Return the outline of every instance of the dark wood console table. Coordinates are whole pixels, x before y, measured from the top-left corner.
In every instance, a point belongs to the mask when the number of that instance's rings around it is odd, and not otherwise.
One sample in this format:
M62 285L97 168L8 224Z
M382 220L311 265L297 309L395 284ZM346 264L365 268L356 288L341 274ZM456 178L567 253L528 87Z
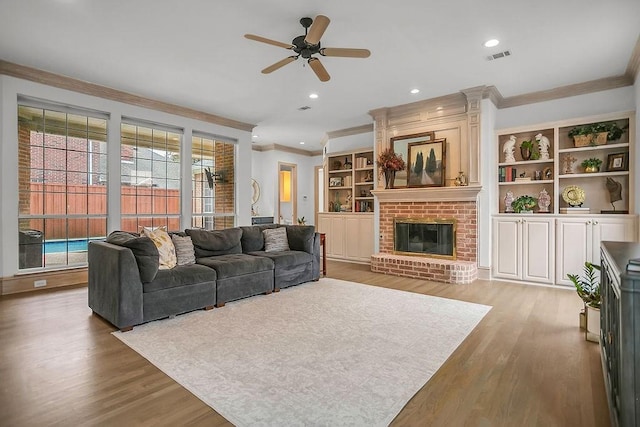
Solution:
M640 272L629 272L625 269L630 258L640 258L640 244L628 242L601 242L601 291L602 295L600 343L603 369L612 426L627 427L635 427L640 425L640 353Z

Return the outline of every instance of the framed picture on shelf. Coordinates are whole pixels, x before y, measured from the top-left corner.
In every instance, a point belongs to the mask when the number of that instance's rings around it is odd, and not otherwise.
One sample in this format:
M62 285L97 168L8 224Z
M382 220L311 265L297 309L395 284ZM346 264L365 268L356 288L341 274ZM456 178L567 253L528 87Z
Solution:
M627 151L622 153L608 154L607 171L624 171L628 170L628 155Z
M413 187L444 186L445 182L446 148L446 138L437 140L425 142L413 142L408 145L407 178L407 187Z
M330 177L329 182L329 187L342 187L343 185L343 178L341 177Z
M394 137L390 139L391 147L395 153L400 155L405 162L408 160L408 145L414 143L422 143L435 140L435 132L425 132L423 133L413 134ZM394 188L401 188L407 186L407 181L406 170L396 171L394 183Z

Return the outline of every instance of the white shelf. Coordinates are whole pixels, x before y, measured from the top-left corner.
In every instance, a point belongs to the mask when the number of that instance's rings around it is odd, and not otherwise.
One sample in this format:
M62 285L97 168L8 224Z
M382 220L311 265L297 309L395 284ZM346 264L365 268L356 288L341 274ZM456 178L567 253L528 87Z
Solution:
M330 174L349 173L353 172L352 171L352 169L342 169L338 170L330 170L329 173Z
M607 176L620 176L629 175L629 171L613 171L611 172L585 173L562 174L558 176L559 179L584 178L609 177Z
M552 159L547 159L545 160L536 160L518 161L507 163L498 163L498 166L514 166L521 165L519 166L530 164L547 164L545 163L553 164L554 160Z
M356 182L355 185L357 186L361 186L372 185L375 183L372 181L368 182Z
M521 185L542 184L553 184L553 180L532 180L528 181L519 181L501 182L497 183L501 186L504 185Z
M331 186L330 185L329 190L340 190L351 189L351 187L349 186L338 186L340 187L335 186Z
M559 153L580 152L585 151L590 151L621 148L625 148L628 149L630 143L619 143L615 144L610 144L590 146L580 147L561 149L558 150Z

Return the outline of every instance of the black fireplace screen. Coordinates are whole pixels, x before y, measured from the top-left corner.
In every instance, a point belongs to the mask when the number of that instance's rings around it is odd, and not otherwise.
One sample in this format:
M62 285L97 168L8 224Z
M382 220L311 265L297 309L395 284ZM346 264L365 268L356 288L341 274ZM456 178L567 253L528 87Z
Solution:
M455 220L439 220L435 221L415 220L404 220L396 219L394 226L394 251L399 252L420 255L431 255L451 258L455 258Z

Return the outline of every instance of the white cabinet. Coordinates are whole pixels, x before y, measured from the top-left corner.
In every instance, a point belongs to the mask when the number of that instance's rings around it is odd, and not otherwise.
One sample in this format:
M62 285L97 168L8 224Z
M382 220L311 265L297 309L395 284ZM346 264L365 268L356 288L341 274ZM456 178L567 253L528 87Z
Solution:
M569 286L573 286L566 274L580 274L586 261L599 264L600 256L600 241L636 241L635 217L631 215L622 215L613 217L598 215L597 216L563 217L557 219L557 250L556 283Z
M369 213L320 213L318 216L318 231L325 234L325 242L328 259L344 260L358 262L369 262L374 249L374 237L373 214Z
M544 283L553 283L554 249L554 218L542 218L531 215L524 216L505 216L495 217L493 221L493 243L493 277Z

